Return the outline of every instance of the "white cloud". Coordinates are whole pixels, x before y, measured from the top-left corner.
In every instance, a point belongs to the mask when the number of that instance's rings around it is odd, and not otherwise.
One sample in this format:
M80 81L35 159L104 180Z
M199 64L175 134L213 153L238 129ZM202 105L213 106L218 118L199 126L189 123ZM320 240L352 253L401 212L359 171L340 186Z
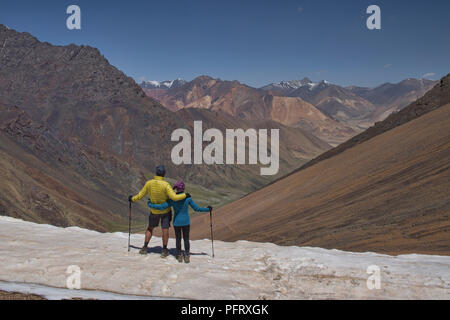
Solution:
M427 73L422 76L422 78L429 78L435 76L435 73L429 72L431 73Z
M140 82L146 81L146 77L144 76L142 76L137 79L139 83Z

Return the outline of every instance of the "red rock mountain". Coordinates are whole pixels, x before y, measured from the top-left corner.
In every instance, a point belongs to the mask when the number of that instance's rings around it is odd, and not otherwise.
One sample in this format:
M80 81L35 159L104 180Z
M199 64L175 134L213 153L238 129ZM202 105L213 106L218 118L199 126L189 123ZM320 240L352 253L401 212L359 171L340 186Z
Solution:
M156 98L170 110L178 110L188 108L198 108L224 112L238 118L254 121L272 120L288 126L298 127L334 145L341 143L356 133L354 130L328 117L312 105L299 98L275 96L245 85L235 81L224 81L206 76L201 76L182 86L156 93L147 90L147 94Z

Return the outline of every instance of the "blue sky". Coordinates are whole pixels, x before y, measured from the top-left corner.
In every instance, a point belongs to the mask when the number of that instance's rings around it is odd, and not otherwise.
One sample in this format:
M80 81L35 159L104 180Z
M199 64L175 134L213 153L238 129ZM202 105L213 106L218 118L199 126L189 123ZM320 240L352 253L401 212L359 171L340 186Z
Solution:
M386 82L397 82L409 77L437 79L450 72L450 0L418 1L397 0L383 1L347 0L338 1L312 0L245 1L187 0L106 1L78 0L37 1L3 0L0 9L0 22L16 30L29 32L39 39L56 45L85 44L97 47L111 63L135 79L164 80L180 77L189 80L203 74L227 80L237 80L252 86L259 87L271 82L309 77L315 81L324 79L342 85L374 86ZM381 7L382 30L368 30L366 26L366 9L371 3ZM71 3L81 7L81 30L69 31L66 27L66 9Z

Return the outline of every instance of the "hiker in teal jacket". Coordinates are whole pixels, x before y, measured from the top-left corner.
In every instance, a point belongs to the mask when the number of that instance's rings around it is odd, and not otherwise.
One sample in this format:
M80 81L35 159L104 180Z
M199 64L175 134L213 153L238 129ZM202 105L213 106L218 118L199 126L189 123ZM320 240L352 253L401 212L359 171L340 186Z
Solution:
M148 202L148 206L153 209L162 210L172 207L174 208L174 214L173 225L175 230L177 254L177 258L179 262L183 262L183 258L181 250L181 239L183 236L185 252L184 259L186 263L190 263L190 245L189 241L190 221L188 210L188 207L191 206L193 210L200 212L209 212L213 208L210 206L204 208L197 205L188 193L185 199L178 201L174 201L170 199L168 201L161 204L152 204L149 198ZM179 193L183 193L185 188L183 181L178 181L173 188Z

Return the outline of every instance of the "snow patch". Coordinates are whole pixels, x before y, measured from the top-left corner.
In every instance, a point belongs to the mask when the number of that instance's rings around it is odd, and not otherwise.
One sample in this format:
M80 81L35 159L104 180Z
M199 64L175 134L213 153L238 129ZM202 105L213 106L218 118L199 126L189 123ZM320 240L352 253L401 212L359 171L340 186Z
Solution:
M66 288L68 265L78 265L81 270L81 291L75 291L77 297L85 291L97 298L108 299L104 294L115 293L119 299L129 299L139 297L153 298L157 297L199 299L441 299L450 299L450 257L413 254L394 257L375 253L356 253L318 248L289 246L285 247L269 243L260 243L245 241L228 242L214 241L215 258L211 258L211 241L207 239L191 241L191 264L180 263L175 259L174 238L169 240L170 256L164 259L160 258L161 238L153 237L149 245L149 254L143 256L138 253L144 239L144 234L131 234L131 252L127 251L128 233L102 233L75 227L64 228L28 222L0 215L0 280L8 282L2 286L9 291L29 290L27 292L57 298L68 297L75 292ZM369 290L366 283L369 276L366 269L373 264L381 269L381 290Z
M153 89L169 89L173 87L175 83L176 83L178 87L186 83L186 81L181 78L177 78L176 80L156 81L158 80L142 81L140 85L142 88Z

